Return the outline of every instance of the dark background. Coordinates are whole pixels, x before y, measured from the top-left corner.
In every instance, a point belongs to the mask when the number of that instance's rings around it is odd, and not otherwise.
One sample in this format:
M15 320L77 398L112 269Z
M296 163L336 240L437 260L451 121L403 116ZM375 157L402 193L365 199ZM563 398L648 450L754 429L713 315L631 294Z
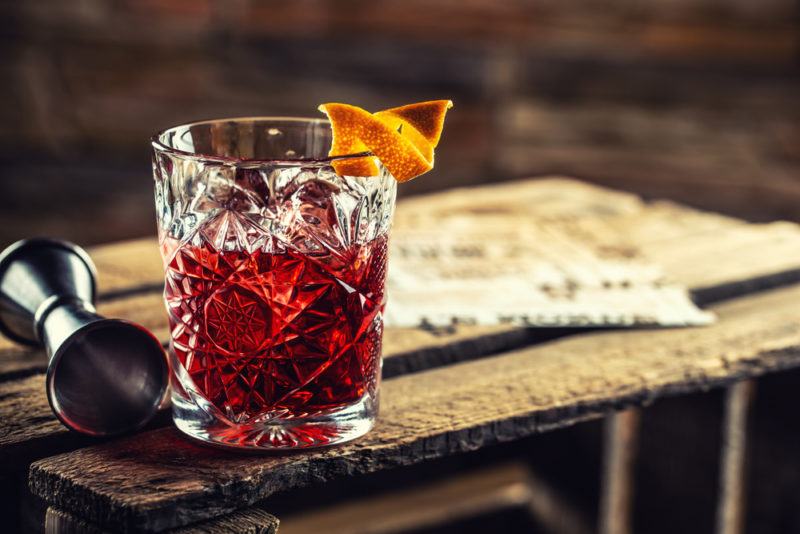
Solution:
M50 234L88 244L154 234L148 138L161 128L196 119L248 115L317 115L316 106L323 101L345 101L373 110L429 98L454 99L434 172L401 188L401 195L546 173L566 174L655 197L665 197L754 220L800 219L800 106L798 4L793 0L514 0L296 0L291 2L183 0L0 1L0 245L28 235Z

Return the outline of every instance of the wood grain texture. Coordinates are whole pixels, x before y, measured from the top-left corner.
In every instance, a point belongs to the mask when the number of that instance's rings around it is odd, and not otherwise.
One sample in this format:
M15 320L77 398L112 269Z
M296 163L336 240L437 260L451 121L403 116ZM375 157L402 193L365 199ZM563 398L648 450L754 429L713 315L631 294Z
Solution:
M93 443L92 439L67 430L52 414L45 394L45 378L43 374L36 374L22 379L0 382L0 466L0 473L18 471L32 460L51 454L55 451L63 451Z
M394 232L399 232L438 214L499 212L524 217L530 214L561 221L598 249L639 256L660 266L673 279L691 288L697 300L706 303L774 285L796 281L800 276L800 229L792 223L753 225L729 217L698 211L669 202L646 203L634 195L610 190L567 179L552 178L518 182L497 186L461 189L405 200L399 204ZM162 270L158 248L154 240L145 239L92 248L91 253L98 266L101 291L100 314L130 319L150 329L165 343L168 339L166 317L160 297ZM473 354L463 342L470 339L481 340L481 351L497 351L530 341L527 334L504 327L461 327L450 333L431 333L418 330L388 330L386 336L387 375L425 368L429 358L446 364L461 354L466 358ZM18 347L6 340L0 340L0 381L43 371L46 367L44 353ZM391 355L403 353L406 358L391 360ZM420 346L432 349L419 353ZM707 261L712 256L720 261Z
M191 520L216 516L246 506L280 490L332 478L416 463L448 454L470 450L599 417L613 409L647 403L660 396L710 388L748 377L800 365L800 319L795 312L800 286L738 299L714 308L721 321L707 328L609 332L580 335L492 357L387 380L382 389L382 413L375 430L357 442L330 450L287 456L258 457L235 455L196 445L179 436L177 429L167 428L41 460L31 465L30 480L33 493L66 510L81 510L89 519L124 529L167 529Z
M188 526L170 530L169 534L277 534L279 522L277 518L258 508L251 508ZM108 530L89 523L73 515L55 508L51 507L46 510L44 534L112 534Z
M506 327L476 327L443 332L408 329L386 330L384 342L384 354L385 360L383 376L387 378L453 363L477 358L522 346L557 338L567 333L566 329L510 329ZM29 462L47 455L65 451L91 443L90 439L75 434L59 423L52 414L46 397L44 374L36 373L29 376L12 380L0 381L0 474L6 469L14 470ZM169 423L168 414L164 413L152 424L161 425ZM164 339L168 336L168 330L164 326L154 331Z
M646 203L634 195L597 187L572 180L551 178L473 189L459 189L439 194L409 199L398 208L396 232L439 213L462 212L509 212L524 217L534 209L538 215L561 221L598 248L637 255L662 266L670 277L690 287L701 302L706 303L797 280L800 276L800 228L788 222L754 226L729 217L697 211L667 202ZM9 384L2 384L4 377L18 378L42 372L47 367L43 353L27 351L0 340L0 394L15 399L14 403L0 403L0 458L37 459L50 445L52 453L71 449L74 437L55 422L46 400L41 375ZM445 330L387 329L384 337L385 378L476 358L564 336L568 330L521 329L504 326L482 327L464 325ZM162 278L157 246L151 239L92 249L101 270L119 273L116 283L109 277L108 288L125 279L148 283ZM144 325L166 344L169 334L160 291L130 294L101 302L98 311L111 317L123 317ZM137 269L127 270L128 257L143 262ZM25 445L29 443L43 443L42 448ZM25 406L23 411L15 411L17 405Z
M89 248L89 252L98 270L98 289L101 300L109 300L122 295L145 291L161 291L163 287L163 267L158 245L155 239L145 238Z
M21 347L6 339L0 339L0 382L22 378L35 373L41 373L45 371L47 366L47 357L44 349L32 349L28 347Z
M746 479L749 436L752 432L751 428L752 410L755 398L756 384L754 380L743 380L731 386L726 390L722 431L722 442L720 459L719 494L717 504L715 533L720 534L742 534L745 530L745 522L747 505L746 492L747 483Z
M641 410L636 407L609 415L604 422L603 457L601 479L601 488L598 519L598 529L601 534L629 534L633 531L631 525L634 496L636 492L634 474L639 445Z

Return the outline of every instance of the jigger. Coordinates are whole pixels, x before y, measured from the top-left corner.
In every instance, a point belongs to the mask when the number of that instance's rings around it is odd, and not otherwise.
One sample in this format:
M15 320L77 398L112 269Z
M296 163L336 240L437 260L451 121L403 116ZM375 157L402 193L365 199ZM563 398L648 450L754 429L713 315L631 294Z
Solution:
M0 253L0 332L19 343L45 347L49 358L46 379L47 396L54 414L68 427L81 433L96 436L116 435L142 427L155 415L168 386L168 366L165 352L156 338L143 327L125 320L104 318L95 312L96 288L96 270L87 253L76 245L64 241L40 238L19 241Z

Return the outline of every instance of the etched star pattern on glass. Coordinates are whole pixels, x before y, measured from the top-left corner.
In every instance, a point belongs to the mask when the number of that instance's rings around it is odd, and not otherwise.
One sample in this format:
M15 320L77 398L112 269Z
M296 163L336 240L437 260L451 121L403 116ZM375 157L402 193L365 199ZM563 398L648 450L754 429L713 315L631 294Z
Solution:
M327 121L299 119L240 119L199 123L169 129L154 138L154 175L160 244L165 266L165 299L171 328L173 379L173 417L179 429L196 438L221 445L254 448L295 448L334 444L360 436L371 428L377 412L388 236L394 208L396 181L383 167L377 177L338 176L325 156L331 140Z

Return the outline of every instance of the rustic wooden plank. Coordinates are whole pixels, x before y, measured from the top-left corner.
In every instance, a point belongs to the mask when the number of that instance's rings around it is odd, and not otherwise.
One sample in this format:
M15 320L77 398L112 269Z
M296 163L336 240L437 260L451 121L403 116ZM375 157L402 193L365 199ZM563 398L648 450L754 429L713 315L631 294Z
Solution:
M558 337L568 333L567 329L538 330L514 329L504 326L471 326L464 327L430 330L407 328L397 328L387 329L384 334L383 353L385 358L384 375L388 377L454 362ZM101 303L98 307L99 312L109 317L119 317L134 321L147 328L165 345L169 343L169 329L161 293L149 293ZM47 366L47 359L43 351L22 348L0 340L0 382L43 372Z
M534 329L510 329L503 327L475 327L444 332L434 332L416 329L394 329L385 331L384 348L385 362L383 376L387 378L460 361L473 359L525 345L557 338L567 334L567 329L538 330ZM6 467L12 469L43 456L72 449L90 443L90 439L76 435L61 425L51 413L45 393L44 374L36 373L24 378L0 382L0 472ZM164 339L168 338L168 328L160 327L153 331ZM164 413L153 424L162 425L169 421L168 414Z
M109 300L119 296L138 292L163 290L163 266L158 246L155 240L151 238L145 238L89 248L89 252L98 270L98 289L101 300Z
M729 217L696 211L668 202L646 203L634 195L609 190L567 179L540 179L475 189L458 189L438 194L408 199L399 205L395 232L419 223L419 219L453 212L478 213L495 211L521 216L532 213L568 224L598 250L622 250L662 266L671 278L690 287L700 302L708 302L783 283L793 282L800 277L800 229L791 223L751 225ZM159 295L163 275L158 249L154 240L145 239L90 249L99 267L102 299L98 310L107 315L127 318L150 328L162 341L167 342L166 318ZM409 358L387 361L387 374L425 368L425 361L411 354L422 345L446 346L457 341L416 331L395 332L387 330L387 354L406 353ZM46 365L43 353L23 350L6 340L0 340L0 380L43 371ZM500 350L528 340L525 334L506 328L459 327L455 335L462 341L472 338L484 338L497 342L481 350ZM448 363L456 352L435 352L424 353L426 358L438 355L440 363ZM715 262L703 261L708 257L717 258ZM394 349L394 340L404 345Z
M781 221L763 224L749 224L737 219L717 214L699 211L666 201L651 203L644 217L613 221L620 231L626 230L642 257L662 267L669 277L689 287L696 301L702 303L713 302L749 292L800 281L800 270L797 262L800 257L795 247L800 228L796 224ZM699 251L715 261L704 261L697 256Z
M792 279L797 251L795 226L789 224L753 227L729 218L700 213L667 203L646 204L633 195L610 191L566 180L542 180L491 189L456 191L427 199L422 197L402 203L398 211L398 228L402 229L405 213L412 215L440 209L475 209L474 200L463 205L465 199L481 198L483 211L497 205L524 211L535 209L555 218L570 218L578 231L588 232L593 229L601 246L629 246L634 252L638 242L648 258L667 265L668 272L676 271L678 279L699 284L702 290L728 284L734 294L763 286L764 280L755 280L753 288L741 283L746 277L759 278L789 275L783 282ZM501 327L460 327L448 332L428 332L420 330L386 330L386 377L472 358L540 341L540 331L518 330ZM136 294L136 288L160 285L161 269L157 248L153 240L139 240L131 246L120 244L91 250L100 267L102 288L103 272L112 273L106 286L111 293L100 305L100 311L110 316L121 316L143 323L166 342L168 334L159 291ZM16 466L51 453L69 450L87 443L56 424L49 412L41 382L34 379L2 389L17 400L4 412L0 455L5 466ZM44 354L14 348L8 353L0 346L0 369L8 371L8 377L19 377L42 371L45 367ZM702 259L688 251L702 253L711 247L716 258L731 257L730 261L720 261L722 269L704 269ZM633 234L628 244L617 245L617 236L626 232ZM722 231L730 234L731 238L719 239ZM681 241L689 239L692 246L682 246ZM15 412L17 405L25 405L25 410ZM599 218L604 222L600 225L590 223ZM768 255L757 253L764 250L774 251ZM738 261L742 258L757 258L753 261ZM124 291L126 283L135 291Z
M784 222L756 225L721 215L699 211L666 201L647 203L635 195L611 190L564 178L541 178L491 186L457 189L437 194L409 198L399 203L394 232L426 222L440 214L465 213L500 213L523 217L535 214L537 218L558 220L585 236L587 243L599 250L623 247L632 255L638 255L661 266L675 280L698 291L767 277L779 277L783 283L795 281L800 263L800 227ZM100 270L107 291L141 288L159 290L163 274L157 246L153 240L138 240L91 250ZM729 257L730 261L700 262L698 255L704 251L716 258ZM756 255L757 250L769 252Z
M534 209L542 216L568 224L600 250L610 247L621 248L662 266L672 278L690 287L701 302L707 302L797 280L800 276L800 228L790 223L754 225L720 215L700 212L668 202L646 203L634 195L609 190L567 179L542 179L476 189L463 189L406 200L398 210L398 229L419 223L418 218L440 213L502 211L524 216ZM463 325L444 331L429 331L418 329L386 329L384 344L384 376L389 377L471 359L558 337L566 331L467 326ZM54 423L38 378L0 387L27 408L19 415L11 405L0 407L0 456L16 457L21 452L30 460L37 457L27 454L42 449L25 447L26 440L57 444L60 436L67 436L67 431ZM130 245L125 243L92 250L102 268L117 274L120 282L126 277L142 276L138 282L162 278L156 243L143 239ZM147 292L100 302L99 311L112 317L122 317L138 322L151 330L166 344L169 335L160 292ZM0 340L0 383L7 369L11 378L42 372L46 366L43 353L26 351ZM142 264L131 270L126 270L127 258L141 258ZM67 445L52 451L69 450Z
M382 414L375 429L360 441L340 447L301 455L261 457L233 455L186 441L174 428L167 428L41 460L32 465L30 480L33 493L66 510L80 509L88 518L122 528L164 529L180 525L187 518L207 518L244 507L280 490L336 477L421 462L427 459L510 440L598 417L614 408L647 403L660 396L715 387L745 378L800 365L800 319L795 312L800 286L737 299L714 308L721 321L707 328L612 332L579 335L489 358L388 380L383 385Z
M468 213L483 206L483 197L489 194L494 203L509 213L543 212L553 216L575 216L604 219L617 216L643 214L647 209L647 205L634 195L582 183L576 180L559 178L553 179L524 180L508 184L487 186L466 189L460 188L437 194L403 199L398 204L393 233L402 232L404 227L415 224L419 216L432 216L455 211ZM163 283L163 267L156 239L144 239L91 247L89 251L98 268L101 299L109 300L120 294L125 295L139 291L160 291Z
M59 422L52 413L45 393L45 374L35 374L22 379L0 382L0 474L17 472L33 460L52 454L69 450L97 442L99 440L71 432ZM152 421L148 424L148 428L160 427L172 422L167 409L156 415Z
M727 216L701 211L667 201L647 202L636 195L610 190L567 178L544 177L539 179L501 184L488 187L456 189L406 200L397 211L397 228L423 224L440 214L467 213L498 213L521 217L534 217L558 221L601 255L606 251L616 255L621 253L636 257L660 266L669 278L688 287L698 302L708 303L752 291L800 281L800 226L786 222L752 224Z
M52 415L45 393L45 378L43 374L36 374L23 379L0 382L0 406L2 406L2 422L0 422L0 471L18 470L24 466L27 461L50 454L54 451L63 451L91 443L90 439L82 437L68 430Z
M100 302L142 292L157 292L163 290L163 267L157 242L150 237L103 245L88 247L87 250L97 268L98 280L98 298Z
M90 252L98 268L100 297L99 312L111 317L123 317L139 323L152 330L162 342L167 342L166 317L159 295L163 282L163 267L155 239L142 239L90 248ZM629 214L642 214L645 206L634 196L570 182L530 181L517 184L527 204L515 203L516 208L550 210L555 205L560 206L563 213L584 213L597 214L602 208L614 215ZM44 371L47 362L43 352L21 349L8 340L0 339L0 380L9 379ZM414 217L422 212L441 213L441 208L457 201L457 210L469 210L477 197L460 190L438 196L426 203L416 199L399 203L395 232L402 232L403 227L414 223ZM397 352L411 352L418 344L426 342L427 335L404 331L395 335L387 332L387 338L393 337L405 346ZM412 367L414 357L387 363L386 374L420 368L421 362ZM525 340L525 336L506 328L487 332L477 328L465 337L482 337L487 334L507 335L514 339ZM510 188L503 187L495 189L481 189L487 193L492 191L499 204L504 197L508 203ZM506 344L495 346L494 350L511 347ZM560 200L554 202L554 195Z
M163 267L156 239L144 238L88 248L89 252L98 269L98 287L101 301L108 300L141 292L159 292L163 285ZM580 210L587 205L606 205L605 211L620 203L630 206L630 211L637 213L643 211L645 206L631 195L593 186L588 186L579 182L566 180L556 183L529 181L517 182L516 187L531 192L523 195L529 203L525 209L547 209L541 203L552 201L552 195L557 195L563 211ZM406 221L405 212L412 216L417 212L421 197L399 201L394 232L401 232ZM470 194L477 191L458 189L453 192L433 196L424 206L434 206L442 199L446 199L454 195L468 201L464 209L468 209L477 199ZM507 203L515 197L508 197L509 188L503 186L496 189L496 195L506 198ZM494 186L488 186L480 191L492 191ZM574 198L570 196L577 192L581 193ZM611 214L615 214L619 211L614 208Z
M258 508L251 508L185 527L174 529L167 532L171 534L277 534L279 522L277 518ZM46 512L44 528L45 534L111 534L110 531L94 525L81 519L76 516L49 506Z
M12 380L25 377L35 373L40 373L45 371L47 366L47 357L44 349L32 349L28 347L22 347L14 344L10 341L5 339L0 339L0 381Z
M669 277L710 300L751 290L773 283L788 283L800 280L800 251L796 248L800 237L800 226L785 222L751 224L735 218L690 208L668 201L646 202L636 195L600 187L568 178L544 177L536 179L472 188L463 188L407 199L397 208L396 231L402 231L402 227L424 224L438 215L494 213L558 221L602 255L604 250L636 256L660 266ZM720 293L714 293L715 288L728 288Z

